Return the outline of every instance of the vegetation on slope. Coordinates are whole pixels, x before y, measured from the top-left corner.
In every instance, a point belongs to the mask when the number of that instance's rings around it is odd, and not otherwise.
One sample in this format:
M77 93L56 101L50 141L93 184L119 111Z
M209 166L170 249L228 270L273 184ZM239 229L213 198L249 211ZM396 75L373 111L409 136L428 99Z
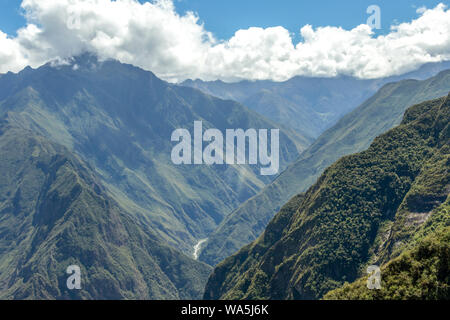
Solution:
M397 242L395 235L403 233L393 227L405 230L408 235L411 224L408 219L402 219L405 215L404 206L416 199L414 203L426 203L429 212L441 205L448 196L449 186L444 183L449 178L448 163L450 128L450 96L416 105L406 115L403 124L376 138L367 151L344 157L327 169L314 185L309 189L293 214L285 220L286 214L280 212L269 224L266 231L254 242L218 265L209 279L205 292L205 298L222 299L318 299L328 292L360 277L367 262L377 257L394 258L396 253L385 249L377 253L374 247L388 225L392 226L392 240L397 248L407 248L406 237ZM426 194L433 190L430 186L435 186L432 202ZM415 221L418 228L426 219ZM421 205L412 205L408 208L417 208ZM429 165L432 160L438 165ZM434 161L438 157L444 161ZM434 179L429 184L427 179Z
M381 290L368 290L367 285L367 276L359 279L353 283L346 283L341 287L331 291L325 295L324 299L335 300L384 300L388 299L441 300L450 300L450 202L448 201L432 214L441 218L440 222L427 223L425 230L431 227L434 229L425 236L421 236L415 241L411 249L407 250L381 267Z
M0 80L0 113L20 127L31 130L66 147L92 166L111 195L121 206L147 224L164 240L187 253L192 255L194 244L212 232L228 213L257 192L274 177L261 176L257 166L230 166L226 165L210 166L173 165L170 157L172 148L175 144L170 140L173 129L186 128L192 133L194 121L202 120L204 128L217 128L223 132L227 129L240 128L270 129L280 127L236 102L222 100L206 95L195 89L172 85L159 79L150 72L111 60L101 62L94 56L86 54L76 58L69 65L55 66L49 64L34 70L28 68L17 74L7 74ZM280 133L280 171L299 156L299 151L304 149L297 140L298 135L282 129Z
M65 148L29 131L11 126L5 120L0 127L0 224L0 299L200 299L210 269L207 265L197 262L163 243L150 228L128 214L111 199L99 180L89 167ZM68 290L66 268L71 265L78 265L81 269L81 290Z
M313 184L326 168L343 156L367 149L375 137L400 124L405 110L411 105L446 95L450 89L450 69L424 81L408 80L388 84L381 89L373 96L356 109L345 116L334 126L321 135L300 157L296 162L291 165L276 179L255 196L246 201L228 216L211 235L200 255L199 259L213 265L218 263L258 237L263 232L265 227L284 203L288 201L294 195L305 191Z

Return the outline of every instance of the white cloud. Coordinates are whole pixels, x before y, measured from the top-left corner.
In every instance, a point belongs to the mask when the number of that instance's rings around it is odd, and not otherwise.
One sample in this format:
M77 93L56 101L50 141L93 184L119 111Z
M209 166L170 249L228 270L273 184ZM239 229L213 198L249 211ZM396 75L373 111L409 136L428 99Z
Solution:
M200 24L197 16L193 13L178 15L171 0L160 0L156 2L141 4L134 0L24 0L22 4L29 25L19 30L16 38L9 38L0 31L0 72L18 71L28 64L35 67L55 58L63 59L87 51L92 51L105 58L114 58L152 71L166 80L177 81L190 78L234 80L243 79L262 79L285 80L296 75L321 76L349 75L365 78L382 77L411 71L424 63L450 59L450 10L442 4L433 9L421 8L417 10L419 17L411 22L392 26L389 34L375 37L368 25L361 25L350 30L334 27L314 28L308 24L300 29L303 41L295 45L289 32L284 27L263 28L252 28L237 31L233 37L225 41L218 41Z
M27 60L22 53L23 51L18 42L12 39L8 38L6 34L0 31L0 71L18 70L22 68L27 65Z

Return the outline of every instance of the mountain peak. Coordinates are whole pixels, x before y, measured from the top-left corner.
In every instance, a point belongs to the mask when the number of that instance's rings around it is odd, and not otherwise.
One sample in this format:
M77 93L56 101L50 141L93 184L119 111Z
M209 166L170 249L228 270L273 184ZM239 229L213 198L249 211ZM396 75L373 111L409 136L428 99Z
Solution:
M52 60L43 66L46 67L58 68L65 67L70 67L74 70L85 69L91 70L95 69L102 64L106 60L102 60L99 56L94 53L89 52L85 52L78 55L66 58L59 57Z
M102 62L103 62L95 53L87 52L86 52L79 55L72 57L71 59L73 63L79 66L95 66Z

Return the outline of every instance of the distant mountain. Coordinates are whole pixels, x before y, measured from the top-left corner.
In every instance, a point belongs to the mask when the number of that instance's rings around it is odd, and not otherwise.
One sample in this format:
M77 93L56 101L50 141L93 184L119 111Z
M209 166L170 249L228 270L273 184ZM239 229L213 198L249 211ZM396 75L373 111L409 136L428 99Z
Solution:
M113 200L91 168L65 148L31 131L17 128L15 124L3 120L0 126L0 221L0 299L199 299L211 268L198 262L170 247L161 240L153 230L130 215ZM72 264L81 268L81 290L68 290L66 283L69 276L65 271Z
M174 165L170 158L172 146L171 135L175 129L186 128L192 133L194 121L203 121L204 128L217 128L223 132L227 129L248 128L263 129L280 128L280 170L297 158L299 154L311 141L266 119L236 102L222 100L206 95L195 89L173 85L160 80L150 72L112 60L100 61L93 55L85 54L62 64L50 63L37 69L27 68L17 74L9 73L0 78L0 116L19 127L35 132L71 150L92 166L111 196L119 205L144 223L148 223L159 237L188 254L193 254L195 244L212 232L228 213L271 181L273 177L260 175L258 166L201 165Z
M290 127L303 136L316 138L327 129L331 127L343 116L361 104L385 84L406 79L423 80L433 76L442 71L450 68L450 61L437 63L429 63L421 66L418 70L401 75L379 79L365 80L344 76L329 78L322 78L297 76L287 81L281 82L265 81L243 81L235 83L227 83L219 81L185 80L181 85L197 88L206 93L225 99L235 100L274 121Z
M281 123L293 129L303 136L316 138L343 115L372 95L379 86L379 80L360 80L345 76L336 78L321 78L295 77L285 82L259 81L244 81L236 83L226 83L221 81L207 82L199 80L187 80L180 85L196 88L208 94L222 98L237 101L247 106L251 109L278 123Z
M366 151L342 158L326 170L317 181L305 194L294 198L278 213L258 239L218 265L208 280L204 297L208 299L319 299L328 292L356 279L365 273L367 264L389 264L382 269L386 271L385 290L380 292L386 298L448 298L450 289L448 261L450 253L448 244L449 220L448 208L450 188L450 94L445 97L421 103L408 109L400 125L375 139ZM349 290L346 286L327 297L352 297L363 291L361 281ZM400 89L401 84L386 86L384 90ZM409 85L420 89L421 83L413 82ZM424 95L410 88L409 94Z
M342 156L361 151L367 148L375 137L399 124L407 107L425 100L433 99L447 94L450 90L450 69L424 81L408 80L387 84L373 96L353 111L345 116L334 126L321 135L307 150L274 181L263 189L260 193L248 200L228 216L210 236L201 253L199 259L213 265L218 263L258 237L281 206L289 200L294 195L304 191L315 182L325 169Z

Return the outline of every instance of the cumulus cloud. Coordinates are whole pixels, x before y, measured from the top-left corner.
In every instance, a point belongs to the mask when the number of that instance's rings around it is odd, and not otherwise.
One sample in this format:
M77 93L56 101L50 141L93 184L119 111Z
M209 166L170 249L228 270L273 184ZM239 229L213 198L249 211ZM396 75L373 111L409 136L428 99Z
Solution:
M417 11L418 17L410 22L392 26L388 35L375 36L368 25L361 25L349 30L331 26L315 28L309 25L304 26L299 30L303 40L295 45L288 30L282 27L262 28L252 28L237 31L233 37L227 40L219 40L206 30L195 13L189 12L183 15L177 13L171 0L159 0L142 4L134 0L24 0L22 4L28 24L17 32L17 37L9 38L0 31L0 72L18 71L27 65L36 67L52 59L63 59L88 51L93 52L104 58L112 58L150 70L168 81L179 81L189 78L200 78L206 80L270 79L279 81L288 79L296 75L321 76L351 75L361 78L376 78L412 71L424 63L450 60L450 11L443 3L432 9L421 8Z

